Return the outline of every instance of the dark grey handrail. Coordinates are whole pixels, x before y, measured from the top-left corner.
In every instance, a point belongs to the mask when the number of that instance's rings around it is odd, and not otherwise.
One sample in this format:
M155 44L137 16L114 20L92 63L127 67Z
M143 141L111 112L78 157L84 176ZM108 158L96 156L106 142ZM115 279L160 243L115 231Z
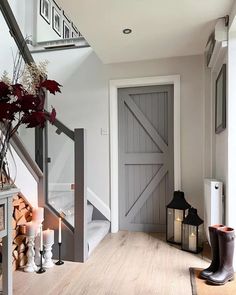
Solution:
M57 127L60 132L62 132L70 138L70 139L74 141L75 140L75 136L73 131L71 130L64 124L59 120L57 119L55 119L55 121L53 125Z
M24 144L17 134L14 134L10 141L10 143L20 158L32 175L37 182L43 177L43 173L39 167L28 152Z
M67 136L72 140L74 141L75 140L75 136L74 131L73 131L70 129L63 123L58 119L56 118L53 124L53 125L57 127L59 131L58 134L63 133ZM47 112L48 116L50 116L50 114L51 113Z

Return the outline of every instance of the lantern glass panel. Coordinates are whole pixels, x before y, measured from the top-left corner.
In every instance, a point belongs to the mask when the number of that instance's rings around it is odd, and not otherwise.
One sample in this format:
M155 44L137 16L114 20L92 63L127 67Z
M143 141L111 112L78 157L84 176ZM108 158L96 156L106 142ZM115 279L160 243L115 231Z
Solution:
M204 231L204 227L202 223L200 226L199 224L198 231L198 247L200 251L203 247L203 243Z
M174 216L174 242L177 243L181 243L181 231L182 223L184 215L183 216L184 212L185 211L176 209L174 211L175 218Z
M174 209L172 208L167 208L167 240L169 241L173 241L174 239Z
M184 217L185 210L174 209L172 208L167 208L167 219L168 217L167 224L167 240L176 243L181 243L181 228Z
M198 227L193 225L185 224L183 224L182 241L182 249L185 250L193 252L197 252L197 242L198 236L197 238L198 231Z

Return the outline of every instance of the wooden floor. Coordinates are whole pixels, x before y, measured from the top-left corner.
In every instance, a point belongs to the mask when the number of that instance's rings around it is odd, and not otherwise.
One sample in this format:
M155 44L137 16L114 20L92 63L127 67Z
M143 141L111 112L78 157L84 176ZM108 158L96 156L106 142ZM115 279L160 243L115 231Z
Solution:
M154 294L165 295L191 295L191 289L189 273L189 267L205 267L209 264L199 256L185 252L167 244L164 240L164 236L159 234L148 234L137 232L120 232L116 234L109 234L97 248L85 264L67 262L62 266L56 266L48 271L44 274L30 274L19 271L14 272L14 295L57 295L61 294L80 295L137 295L150 295Z

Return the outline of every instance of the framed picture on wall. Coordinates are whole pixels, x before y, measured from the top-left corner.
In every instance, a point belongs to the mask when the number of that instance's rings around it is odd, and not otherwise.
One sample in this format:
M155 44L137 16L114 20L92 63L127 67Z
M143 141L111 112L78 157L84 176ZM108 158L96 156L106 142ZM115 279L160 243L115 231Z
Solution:
M40 14L48 24L50 24L51 16L51 4L50 0L40 0Z
M71 38L71 31L69 26L64 20L63 23L63 38L66 39Z
M60 36L61 36L61 18L60 11L55 7L53 7L52 20L52 26L55 32Z
M80 33L75 32L77 31L72 30L72 34L71 32L72 38L77 38L81 36Z
M63 11L63 15L65 19L66 19L68 23L71 23L71 21L67 14L66 14L64 10Z
M4 230L5 228L5 206L6 205L2 204L0 206L0 231Z
M74 24L73 22L72 24L72 38L76 38L80 36L79 30L78 29Z
M217 77L215 87L215 131L217 134L223 131L226 127L226 64L223 64L223 65Z

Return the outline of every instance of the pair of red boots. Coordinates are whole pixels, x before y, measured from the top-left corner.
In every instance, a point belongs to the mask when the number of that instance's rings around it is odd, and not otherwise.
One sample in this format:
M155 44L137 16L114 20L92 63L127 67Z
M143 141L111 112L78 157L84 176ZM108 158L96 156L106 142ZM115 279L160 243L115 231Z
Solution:
M216 285L223 285L229 281L234 279L233 259L234 249L234 242L235 236L234 229L220 224L218 225L209 226L209 230L210 240L212 252L212 261L209 267L203 270L200 274L201 278L206 279L208 283Z

